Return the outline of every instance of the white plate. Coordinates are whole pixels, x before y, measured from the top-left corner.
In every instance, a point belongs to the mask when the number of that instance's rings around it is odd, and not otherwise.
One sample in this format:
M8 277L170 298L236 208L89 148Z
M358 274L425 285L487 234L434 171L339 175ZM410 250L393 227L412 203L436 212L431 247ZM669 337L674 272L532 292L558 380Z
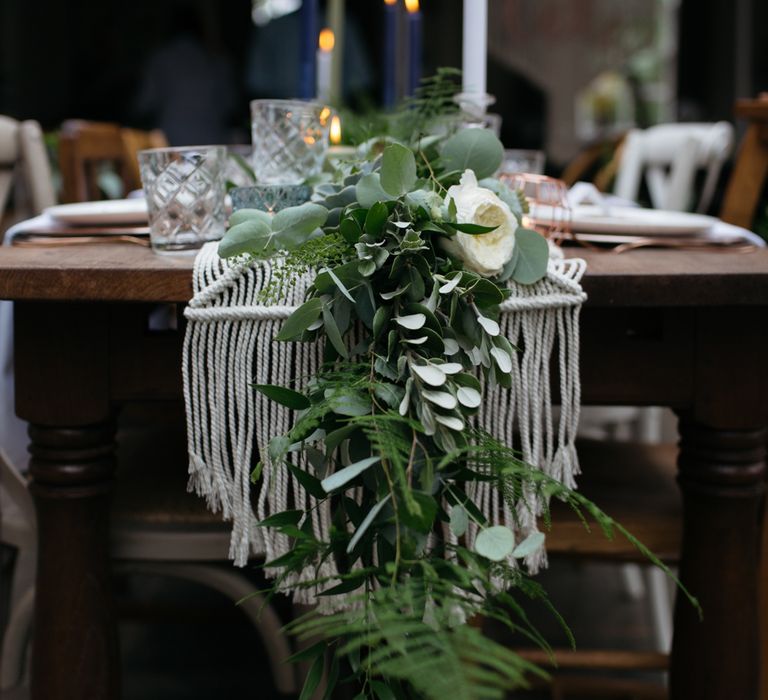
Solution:
M118 224L146 224L148 220L146 201L143 197L132 199L110 200L59 205L47 208L44 212L58 222L77 225Z
M602 207L594 205L582 205L574 208L572 212L572 229L577 232L602 233L628 233L641 235L694 233L708 229L718 221L716 218L699 214L651 209L635 208L610 208L607 213Z

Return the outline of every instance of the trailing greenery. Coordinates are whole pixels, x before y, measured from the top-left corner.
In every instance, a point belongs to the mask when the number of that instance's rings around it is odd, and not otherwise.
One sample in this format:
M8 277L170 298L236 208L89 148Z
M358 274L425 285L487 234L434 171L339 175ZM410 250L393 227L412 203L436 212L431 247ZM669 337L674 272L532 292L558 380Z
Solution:
M277 276L264 295L273 302L302 274L316 273L305 300L285 322L275 340L323 342L325 366L317 376L298 379L295 387L259 385L256 390L295 411L295 423L287 435L275 436L253 478L258 479L263 469L289 470L308 494L331 505L333 528L328 542L317 538L309 512L294 510L273 514L260 525L293 538L290 551L265 565L276 573L275 590L320 584L326 598L345 597L341 612L299 620L291 628L299 636L322 638L300 657L317 657L301 698L309 698L320 680L326 652L333 652L326 696L331 698L343 666L360 684L359 698L502 698L508 689L526 685L528 675L543 673L465 623L480 615L496 619L547 649L547 643L529 622L515 594L547 602L543 590L527 576L524 560L543 546L544 534L535 532L517 542L513 529L488 523L468 486L489 481L515 512L533 502L543 503L545 523L549 497L559 498L595 519L608 536L624 531L588 501L519 459L516 453L473 426L485 385L511 386L515 349L499 330L499 306L509 294L505 280L532 285L546 274L549 245L536 233L522 226L525 200L492 177L502 160L502 144L486 130L468 129L425 136L430 122L445 111L445 76L425 88L411 108L415 125L412 139L392 142L357 163L344 163L331 181L317 186L312 202L270 216L250 209L236 212L219 249L222 257L273 257ZM296 584L294 574L333 559L340 576ZM480 529L472 549L465 545L469 524Z

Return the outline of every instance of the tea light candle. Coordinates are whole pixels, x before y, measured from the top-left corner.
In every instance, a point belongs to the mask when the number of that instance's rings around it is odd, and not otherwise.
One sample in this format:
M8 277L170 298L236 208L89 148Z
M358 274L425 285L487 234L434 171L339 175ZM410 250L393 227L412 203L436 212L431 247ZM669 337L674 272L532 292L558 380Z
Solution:
M330 101L331 97L332 63L332 59L335 42L334 33L328 28L324 28L319 35L317 55L316 59L317 63L317 77L316 92L318 101L322 103Z

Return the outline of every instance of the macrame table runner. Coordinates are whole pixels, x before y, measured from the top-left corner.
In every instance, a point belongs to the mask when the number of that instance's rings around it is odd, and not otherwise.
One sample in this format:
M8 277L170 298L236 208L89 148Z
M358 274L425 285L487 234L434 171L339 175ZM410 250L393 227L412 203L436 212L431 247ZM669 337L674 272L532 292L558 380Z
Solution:
M202 247L195 261L193 283L194 295L185 312L188 322L183 352L183 377L187 419L190 480L188 488L206 499L209 507L233 524L229 557L243 567L251 554L263 555L270 561L291 549L289 537L257 527L257 523L271 514L294 508L308 511L317 537L328 542L331 524L329 499L321 504L303 490L287 469L270 466L267 448L270 438L287 433L293 423L292 412L252 389L252 384L300 385L322 367L321 343L289 343L273 341L284 320L302 303L313 277L302 277L277 305L263 306L258 295L271 279L270 262L236 263L218 258L216 242ZM580 403L578 314L586 296L579 284L586 268L583 259L563 259L559 249L554 249L546 277L532 286L510 284L512 294L501 306L500 330L520 350L513 359L512 389L486 388L478 419L479 425L504 443L519 450L524 460L571 487L578 470L575 443ZM491 482L475 482L468 493L491 523L507 525L523 537L536 530L536 517L544 506L530 493L513 513ZM319 590L295 584L338 575L334 562L329 560L285 580L284 588L294 588L297 602L313 603ZM560 382L560 418L553 415L550 360L556 349ZM264 463L258 497L252 503L250 475L259 457ZM535 571L547 562L543 549L526 559L529 569ZM479 528L473 523L464 538L471 549Z

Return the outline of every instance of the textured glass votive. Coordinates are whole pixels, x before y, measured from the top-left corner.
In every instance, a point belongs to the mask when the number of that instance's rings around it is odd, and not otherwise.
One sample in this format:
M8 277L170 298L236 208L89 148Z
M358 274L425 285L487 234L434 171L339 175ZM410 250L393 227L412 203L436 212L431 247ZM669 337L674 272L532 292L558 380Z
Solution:
M164 253L194 252L206 242L221 238L225 230L226 215L224 206L225 186L226 146L201 146L199 147L164 148L139 151L138 157L143 185L148 207L151 245L155 252Z
M271 213L275 213L283 209L305 203L310 199L311 189L308 185L298 184L300 185L257 185L231 188L229 192L232 200L233 210L246 209L257 209Z
M319 103L287 100L255 100L251 102L253 154L253 168L257 182L263 184L300 184L309 177L320 172L328 146L331 110Z

